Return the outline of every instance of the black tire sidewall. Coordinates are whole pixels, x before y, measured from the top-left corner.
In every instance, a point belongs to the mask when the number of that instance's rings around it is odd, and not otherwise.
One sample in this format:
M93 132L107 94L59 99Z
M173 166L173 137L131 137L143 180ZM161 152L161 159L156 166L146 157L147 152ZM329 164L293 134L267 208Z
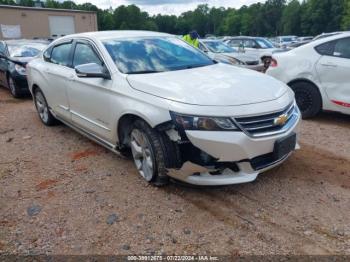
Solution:
M141 120L136 120L131 131L131 132L136 129L144 134L148 140L151 147L150 149L151 151L153 164L154 166L152 179L148 182L158 186L163 186L169 183L169 177L167 176L167 172L166 165L167 167L166 159L164 147L161 134L156 130L152 128L145 122Z
M8 83L8 87L12 96L15 98L20 98L20 94L16 85L16 84L11 75L8 75L7 81ZM14 89L13 91L11 88L10 81L12 80L13 81Z

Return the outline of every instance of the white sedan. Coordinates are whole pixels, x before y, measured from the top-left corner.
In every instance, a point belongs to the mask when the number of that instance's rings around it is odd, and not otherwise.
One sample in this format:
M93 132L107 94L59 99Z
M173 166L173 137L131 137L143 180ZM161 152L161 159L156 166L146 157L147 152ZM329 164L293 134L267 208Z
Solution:
M350 114L350 33L349 32L318 40L285 53L281 53L273 55L273 60L267 72L270 75L289 85L294 91L298 105L304 118L312 117L318 114L322 110L336 111L346 114Z
M163 185L167 183L169 176L189 183L201 185L219 185L243 183L255 180L258 174L284 162L297 147L297 133L300 115L293 93L288 86L268 76L254 71L215 62L202 52L174 36L154 32L132 31L110 31L89 33L67 36L54 41L39 58L30 62L27 68L29 86L41 121L46 125L53 125L57 119L112 151L131 151L138 172L147 181L156 185Z

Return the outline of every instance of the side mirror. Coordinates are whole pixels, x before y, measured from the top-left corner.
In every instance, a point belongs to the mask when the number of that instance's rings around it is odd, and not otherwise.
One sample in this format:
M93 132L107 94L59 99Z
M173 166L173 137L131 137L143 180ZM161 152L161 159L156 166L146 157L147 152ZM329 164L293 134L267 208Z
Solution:
M78 77L83 78L96 78L111 79L111 77L108 71L103 67L95 63L88 63L90 64L85 64L77 66L75 68L76 73Z

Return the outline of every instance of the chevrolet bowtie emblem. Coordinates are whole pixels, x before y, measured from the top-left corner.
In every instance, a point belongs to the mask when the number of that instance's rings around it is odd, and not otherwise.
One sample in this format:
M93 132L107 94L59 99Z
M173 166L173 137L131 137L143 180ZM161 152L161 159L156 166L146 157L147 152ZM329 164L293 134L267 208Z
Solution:
M274 125L278 126L282 126L287 122L288 118L289 117L285 114L284 114L282 115L281 115L278 117L274 119Z

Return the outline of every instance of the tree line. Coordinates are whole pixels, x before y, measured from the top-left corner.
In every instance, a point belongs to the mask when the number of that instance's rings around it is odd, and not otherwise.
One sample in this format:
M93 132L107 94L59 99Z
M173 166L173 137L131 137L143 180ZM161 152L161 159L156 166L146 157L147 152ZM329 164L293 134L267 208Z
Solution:
M54 0L47 0L43 6L49 8L72 9L91 11L97 12L99 30L151 30L164 32L181 35L185 34L194 29L203 37L207 34L222 35L240 35L263 36L292 35L316 35L324 32L328 32L346 30L350 30L350 0L305 0L301 1L297 0L268 0L264 3L256 3L249 6L245 5L238 9L234 8L210 7L207 5L199 5L195 10L185 12L178 16L160 14L151 16L135 5L121 6L103 10L94 5L89 3L81 4L77 4L72 1L59 2ZM34 6L34 0L20 0L17 4L12 0L0 0L0 4L28 6Z

